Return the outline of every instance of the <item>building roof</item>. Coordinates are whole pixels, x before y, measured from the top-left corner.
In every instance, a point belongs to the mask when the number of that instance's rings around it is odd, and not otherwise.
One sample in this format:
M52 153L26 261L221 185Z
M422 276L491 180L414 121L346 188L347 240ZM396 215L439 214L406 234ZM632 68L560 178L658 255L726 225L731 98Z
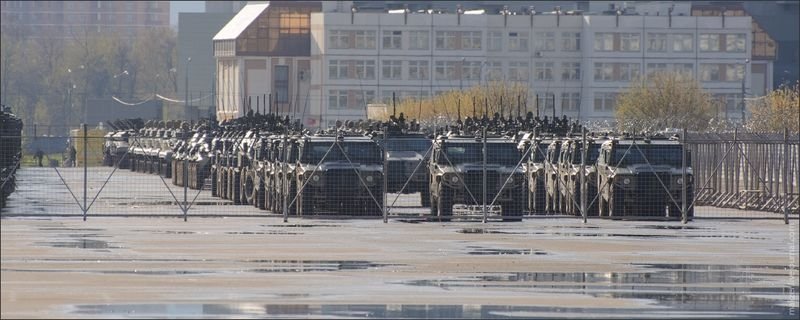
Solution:
M240 10L213 38L213 40L234 40L256 19L269 7L269 4L249 4Z

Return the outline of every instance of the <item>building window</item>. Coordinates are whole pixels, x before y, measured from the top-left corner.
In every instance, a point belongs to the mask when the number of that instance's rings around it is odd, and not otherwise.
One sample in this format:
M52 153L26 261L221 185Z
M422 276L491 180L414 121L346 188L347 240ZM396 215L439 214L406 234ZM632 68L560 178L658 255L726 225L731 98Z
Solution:
M375 49L375 31L355 31L355 49Z
M502 42L503 38L502 36L502 32L495 31L492 31L488 32L488 46L487 50L490 51L501 51L502 49Z
M596 111L605 112L614 110L617 98L618 93L611 93L596 92L594 95L594 110Z
M429 50L429 31L409 31L409 49L416 50Z
M541 92L536 94L537 100L537 108L542 111L553 110L555 103L555 97L553 93L549 92Z
M429 61L409 61L409 80L429 80Z
M647 66L647 74L648 78L652 77L655 74L661 72L666 72L668 69L668 64L664 63L648 63Z
M693 72L693 64L691 63L675 63L677 64L673 64L673 71L679 73L680 73L692 76Z
M383 35L382 48L385 49L402 49L402 31L395 30L393 31L383 31Z
M350 106L353 109L366 109L367 104L374 103L375 101L375 90L362 90L360 91L356 91L354 97L355 95L355 104Z
M498 61L494 61L492 62L487 62L487 79L492 81L496 81L503 80L504 78L504 74L502 64L503 63Z
M726 52L746 52L746 38L745 34L726 34Z
M717 101L718 111L724 112L727 108L727 111L738 111L741 107L741 94L727 94L721 93L723 94L714 94L713 96L715 101Z
M329 94L328 107L330 109L342 109L347 108L347 101L348 96L347 91L343 90L329 90Z
M704 52L715 51L719 51L720 47L720 43L719 34L700 34L699 39L699 45L700 51L706 51Z
M673 52L689 52L693 51L693 34L673 34Z
M528 62L514 61L509 62L509 66L508 79L511 81L529 81L529 66Z
M596 33L594 39L594 51L613 51L614 33Z
M720 64L700 64L700 77L701 81L720 81Z
M328 45L329 49L349 49L350 47L349 36L345 31L341 30L329 30Z
M536 52L543 51L555 51L555 32L536 32L534 35L534 42Z
M401 80L402 78L402 61L398 60L383 60L382 63L382 79Z
M435 66L435 80L456 80L457 78L456 74L457 66L456 61L436 61Z
M640 35L637 33L620 33L620 47L621 51L630 52L635 52L640 50Z
M581 32L562 32L562 51L580 51L580 39Z
M561 94L561 105L562 111L571 112L577 112L580 108L580 92L565 92Z
M284 65L276 65L274 71L274 85L276 96L275 101L278 103L288 103L289 99L289 67Z
M612 81L614 77L613 78L614 72L614 67L612 63L594 63L594 81Z
M647 33L648 43L648 52L667 52L667 45L668 41L667 38L667 34L663 33Z
M356 60L355 63L355 73L356 79L371 80L375 79L375 60Z
M438 50L455 50L457 41L457 31L436 31L436 43L435 48Z
M528 32L509 32L509 51L524 52L528 52Z
M639 77L640 73L640 64L636 63L619 63L619 77L618 81L630 81L635 80Z
M482 31L463 31L462 34L462 50L480 50L482 47Z
M477 61L466 61L462 63L462 76L464 80L476 80L480 79L481 67L481 62Z
M562 80L581 80L580 73L580 68L581 62L562 62Z
M342 60L329 60L329 79L344 79L348 78L347 71L347 64Z
M553 70L554 62L536 62L535 65L536 80L553 80Z
M744 78L744 73L745 69L743 64L725 64L725 81L742 81Z

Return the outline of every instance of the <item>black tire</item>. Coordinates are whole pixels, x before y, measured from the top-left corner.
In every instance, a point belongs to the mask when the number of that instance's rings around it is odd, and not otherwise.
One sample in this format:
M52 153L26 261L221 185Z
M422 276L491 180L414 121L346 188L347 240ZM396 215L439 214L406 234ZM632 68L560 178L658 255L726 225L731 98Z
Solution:
M217 193L218 187L217 183L218 183L216 170L218 170L214 167L212 167L210 171L210 176L211 176L213 180L211 184L211 193L213 197L217 197Z
M242 169L241 176L241 200L243 204L253 205L255 202L255 188L253 174L252 170Z
M238 205L242 204L241 197L241 191L240 187L241 183L241 172L237 172L234 167L231 170L230 186L231 190L230 191L230 196L234 203L234 205Z
M431 207L430 187L426 182L420 189L421 206L424 207Z
M452 217L453 213L453 205L454 199L453 191L445 187L440 187L437 207L438 209L438 216L441 221L450 221Z
M266 192L264 183L262 181L259 186L256 190L256 202L255 206L261 210L266 210Z

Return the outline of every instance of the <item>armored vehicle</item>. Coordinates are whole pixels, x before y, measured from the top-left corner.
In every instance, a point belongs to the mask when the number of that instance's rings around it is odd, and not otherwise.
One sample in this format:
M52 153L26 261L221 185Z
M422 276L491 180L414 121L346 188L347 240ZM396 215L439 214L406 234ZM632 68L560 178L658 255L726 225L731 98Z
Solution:
M297 186L296 214L301 215L308 215L324 213L333 213L345 215L382 215L383 199L383 154L377 143L368 136L361 134L351 134L341 132L334 134L305 135L297 140L299 156L294 173ZM289 193L289 202L295 196ZM288 188L282 188L281 192L286 192Z
M0 208L4 208L6 204L6 199L11 193L15 191L16 183L16 179L15 174L22 156L21 150L22 144L22 134L23 124L21 120L13 114L6 110L5 106L0 106Z
M582 166L582 157L584 153L583 143L583 139L578 137L575 137L565 140L562 144L558 165L559 187L559 196L562 201L558 211L565 214L581 215L580 206L582 189L580 183L582 174L586 187L587 215L597 215L598 202L594 199L597 193L597 187L596 168L595 163L599 154L600 146L604 140L597 140L594 138L587 138L586 159Z
M402 194L420 193L422 207L430 207L430 186L428 168L428 161L430 157L431 137L424 133L394 133L389 131L384 140L382 135L375 136L378 142L387 153L387 193L404 193Z
M558 164L561 147L563 142L561 138L555 138L547 148L544 161L544 173L545 195L545 213L553 213L557 212L556 208L560 205L559 190L560 183L558 175Z
M514 140L508 137L487 136L485 143L479 136L447 134L438 136L433 143L433 154L429 165L430 179L431 214L436 215L445 220L452 216L454 204L475 205L490 205L496 197L496 204L500 204L503 220L520 220L523 214L525 185L522 168L517 166L521 159L521 155ZM486 163L484 167L484 145L486 146ZM486 181L482 173L485 167L486 173Z
M545 197L546 193L545 186L545 158L548 146L554 141L551 136L534 138L532 133L527 133L519 143L518 148L523 154L529 147L532 148L526 157L525 162L524 172L527 188L527 209L534 213L545 213Z
M599 216L618 217L664 217L674 219L681 219L682 195L682 188L686 186L686 198L687 206L693 202L693 179L691 167L686 167L686 176L684 181L682 154L684 146L677 141L664 139L646 139L625 138L608 140L602 144L597 162L597 181L599 196ZM688 153L685 161L687 166L691 163L690 156ZM687 217L693 217L693 208L687 212Z
M288 213L297 212L298 204L299 199L295 199L297 194L298 186L297 172L299 155L299 145L297 136L283 134L271 137L270 142L270 157L271 161L268 174L267 201L268 205L273 212L282 213L285 205ZM310 210L307 214L312 214Z

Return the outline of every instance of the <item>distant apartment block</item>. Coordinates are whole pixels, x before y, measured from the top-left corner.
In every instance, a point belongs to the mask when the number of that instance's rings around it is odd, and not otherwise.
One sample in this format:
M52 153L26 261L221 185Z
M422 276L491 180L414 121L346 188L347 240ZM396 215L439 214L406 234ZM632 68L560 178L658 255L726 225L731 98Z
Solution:
M27 38L55 38L68 39L88 32L95 33L102 32L117 33L125 37L134 37L145 30L155 27L169 27L170 1L0 1L0 25L4 32Z
M695 16L602 14L585 16L577 12L522 12L493 14L477 11L455 13L413 12L398 10L387 12L358 12L343 2L293 2L291 7L282 2L247 6L214 37L216 59L218 119L243 116L250 101L253 109L270 94L272 108L302 118L307 126L326 125L338 120L365 118L367 104L390 101L393 91L400 97L429 97L443 92L500 81L519 83L529 88L528 111L538 107L542 114L566 115L584 120L612 119L616 97L638 79L664 69L689 73L717 98L719 108L732 118L740 117L741 91L750 92L753 25L749 16Z

